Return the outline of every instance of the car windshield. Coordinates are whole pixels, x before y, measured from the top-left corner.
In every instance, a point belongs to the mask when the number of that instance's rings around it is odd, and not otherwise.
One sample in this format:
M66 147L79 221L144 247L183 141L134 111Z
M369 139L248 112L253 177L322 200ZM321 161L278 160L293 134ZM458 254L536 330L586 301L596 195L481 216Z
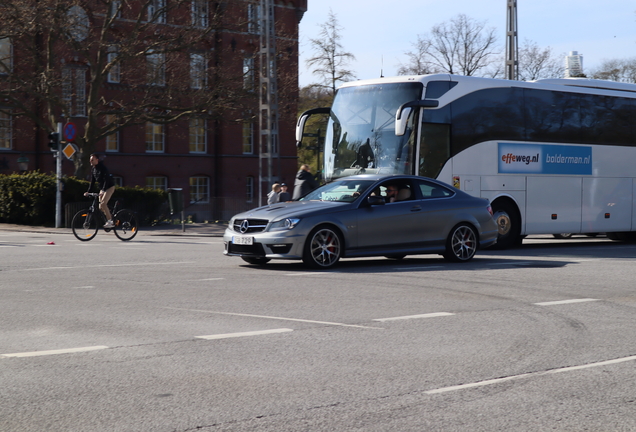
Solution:
M339 180L322 186L300 199L302 201L313 200L342 202L353 202L369 188L369 187L376 182L372 180Z

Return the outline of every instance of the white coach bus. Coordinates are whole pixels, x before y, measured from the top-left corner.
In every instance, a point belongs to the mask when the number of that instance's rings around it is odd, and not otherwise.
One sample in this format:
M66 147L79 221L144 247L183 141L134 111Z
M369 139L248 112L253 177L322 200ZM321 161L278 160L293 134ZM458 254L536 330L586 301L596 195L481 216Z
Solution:
M490 200L499 228L498 245L503 248L519 243L528 234L590 233L606 232L611 239L630 240L636 228L636 208L634 198L636 182L636 85L585 79L556 79L527 82L437 74L422 76L407 76L359 81L345 84L338 89L332 107L310 110L300 115L295 136L300 144L307 117L317 114L329 114L324 150L324 177L327 182L343 176L365 173L415 174L439 179L467 192Z

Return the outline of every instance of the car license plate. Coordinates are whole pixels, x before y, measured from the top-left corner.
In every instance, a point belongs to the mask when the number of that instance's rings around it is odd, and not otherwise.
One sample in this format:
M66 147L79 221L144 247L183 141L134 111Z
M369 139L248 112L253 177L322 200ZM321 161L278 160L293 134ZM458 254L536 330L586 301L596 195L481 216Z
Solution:
M233 240L231 241L235 244L240 245L253 245L253 237L249 236L233 236Z

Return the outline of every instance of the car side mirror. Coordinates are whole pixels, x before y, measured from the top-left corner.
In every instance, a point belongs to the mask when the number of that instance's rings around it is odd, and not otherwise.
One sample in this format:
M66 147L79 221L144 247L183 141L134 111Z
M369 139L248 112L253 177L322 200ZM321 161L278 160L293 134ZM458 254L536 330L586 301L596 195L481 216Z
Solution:
M367 202L371 205L383 205L385 204L385 200L384 197L372 195L367 198Z

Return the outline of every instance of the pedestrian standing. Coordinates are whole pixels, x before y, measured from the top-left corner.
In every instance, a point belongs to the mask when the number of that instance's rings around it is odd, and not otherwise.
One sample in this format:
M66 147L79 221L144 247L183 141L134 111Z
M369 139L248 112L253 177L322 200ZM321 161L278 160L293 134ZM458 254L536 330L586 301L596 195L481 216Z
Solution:
M267 204L270 205L279 202L279 193L281 189L281 188L280 184L276 183L275 182L272 186L272 190L268 193L267 198Z
M298 172L296 176L293 194L293 200L297 200L306 195L318 187L318 183L310 172L310 168L307 164L303 164Z
M287 202L292 200L291 195L288 191L288 187L287 187L286 183L281 183L280 186L281 186L281 190L279 194L279 202Z

